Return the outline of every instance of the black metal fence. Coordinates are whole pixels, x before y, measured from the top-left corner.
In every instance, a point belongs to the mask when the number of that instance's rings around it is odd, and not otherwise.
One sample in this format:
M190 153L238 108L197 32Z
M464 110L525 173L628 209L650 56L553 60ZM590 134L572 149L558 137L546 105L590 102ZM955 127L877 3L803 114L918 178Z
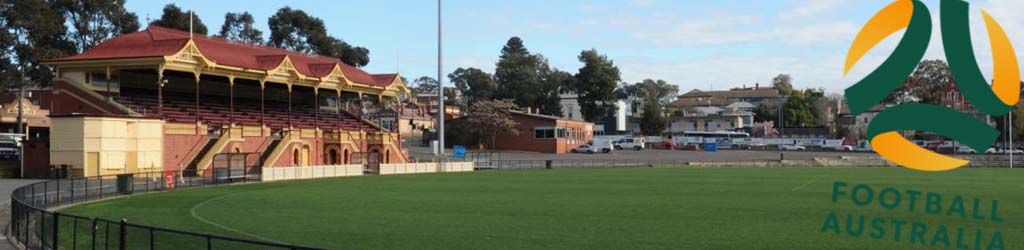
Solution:
M53 180L44 181L21 187L13 191L11 199L11 236L19 243L31 250L68 249L255 249L322 249L318 248L273 242L252 240L165 228L133 223L122 220L113 220L60 213L49 209L61 206L134 194L167 191L175 189L243 182L259 181L259 178L249 178L231 179L217 178L213 174L184 177L177 172L148 172L142 173Z

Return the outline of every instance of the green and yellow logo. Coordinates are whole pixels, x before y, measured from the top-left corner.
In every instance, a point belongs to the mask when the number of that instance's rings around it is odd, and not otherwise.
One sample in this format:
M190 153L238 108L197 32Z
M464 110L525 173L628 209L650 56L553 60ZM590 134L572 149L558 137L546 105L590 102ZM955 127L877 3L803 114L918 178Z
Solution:
M885 38L901 30L906 30L896 48L882 64L860 81L845 90L848 105L853 115L861 114L880 102L903 83L922 59L930 41L932 26L930 13L925 5L917 0L898 0L887 6L870 19L855 38L846 57L844 76L870 50ZM991 86L987 84L976 62L970 37L968 2L960 0L942 0L940 4L940 15L943 47L954 79L965 97L980 111L989 115L1002 115L1008 113L1019 98L1020 76L1016 55L1007 36L999 24L986 11L981 11L987 29L994 62L994 80ZM868 137L875 151L885 158L899 165L913 169L927 171L947 171L966 165L968 161L939 154L917 146L900 135L898 131L909 130L922 130L940 134L960 142L972 148L982 150L987 148L998 138L999 132L981 121L950 108L918 103L912 103L890 107L879 113L868 126Z

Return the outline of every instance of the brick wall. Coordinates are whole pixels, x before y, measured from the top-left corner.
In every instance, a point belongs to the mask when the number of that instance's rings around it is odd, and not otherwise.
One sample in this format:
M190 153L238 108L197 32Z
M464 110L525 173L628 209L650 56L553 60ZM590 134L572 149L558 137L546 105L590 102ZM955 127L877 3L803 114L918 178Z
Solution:
M188 164L191 159L186 159L202 147L209 137L205 135L169 135L165 134L163 139L163 151L164 171L176 171Z

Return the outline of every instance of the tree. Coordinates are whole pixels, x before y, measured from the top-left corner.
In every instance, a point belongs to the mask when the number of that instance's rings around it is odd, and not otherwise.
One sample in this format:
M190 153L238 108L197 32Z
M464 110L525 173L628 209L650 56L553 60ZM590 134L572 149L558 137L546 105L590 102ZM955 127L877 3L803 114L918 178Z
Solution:
M263 43L262 31L254 27L254 18L249 12L235 13L229 12L225 14L225 20L220 32L219 36L229 40L235 41L247 44L254 44L258 45Z
M619 69L605 56L600 54L594 49L582 51L578 58L584 65L575 76L576 80L576 89L579 96L580 111L585 119L590 122L601 120L616 107L616 103L615 90L621 78Z
M337 57L343 62L350 65L357 67L362 67L368 64L370 60L369 57L369 50L363 47L353 46L342 40L332 37L332 41L333 47Z
M518 123L511 118L511 111L519 107L509 100L482 100L473 104L468 110L464 125L465 125L463 132L475 135L479 144L490 141L492 149L494 146L494 138L499 133L504 133L512 135L519 135Z
M491 75L477 68L462 68L460 67L450 74L448 76L451 81L462 94L465 99L465 103L467 107L473 105L476 101L489 100L492 98L496 89L496 83Z
M16 78L23 74L27 76L34 82L48 85L54 76L54 71L48 66L40 64L39 60L57 58L76 53L74 43L67 38L67 30L64 15L49 2L34 0L7 0L2 6L0 17L3 21L5 34L0 36L4 51L3 55L4 61L0 66L6 78Z
M134 13L128 11L124 8L125 0L59 0L54 3L56 8L65 16L73 30L66 35L74 42L78 52L87 50L98 44L115 36L138 31L139 27L138 18Z
M428 76L423 76L416 79L413 82L414 87L412 88L412 92L417 95L426 94L435 94L436 96L438 83L436 79Z
M563 116L560 95L567 86L575 86L575 78L573 74L555 68L549 69L545 59L541 67L540 78L541 76L541 83L537 90L539 93L539 98L537 106L542 114L554 116Z
M754 111L754 118L755 122L777 121L778 113L777 105L771 105L767 102L761 102Z
M678 86L659 79L659 80L646 79L641 82L635 84L635 90L632 91L641 98L645 99L655 99L663 105L665 105L675 98L675 97L678 92Z
M509 99L521 107L539 108L541 114L554 115L561 115L561 109L558 95L564 81L564 76L559 70L550 68L548 61L544 56L537 54L531 54L519 37L511 37L503 48L495 69L495 79L497 90L494 95L494 99Z
M328 35L326 28L322 20L311 16L301 10L292 9L288 7L284 7L268 19L268 24L271 31L269 44L276 47L307 53L339 58L344 63L357 67L361 67L369 64L369 50L362 47L355 47L342 40Z
M787 101L783 106L782 120L784 123L785 127L809 127L820 126L820 113L815 105L824 98L824 93L822 90L809 89L802 91L792 91Z
M655 136L660 135L667 127L668 120L665 115L664 111L660 102L653 99L648 99L643 102L642 114L640 120L640 130L644 135Z
M792 81L792 77L788 74L780 74L772 79L772 86L778 90L780 94L786 95L793 90Z
M175 29L188 32L191 25L191 30L193 33L205 35L207 34L207 28L198 15L191 14L183 11L175 4L171 3L166 5L163 9L163 13L160 19L153 21L151 24L167 28Z
M525 46L520 38L513 37L508 40L506 44L502 49L495 70L495 80L497 84L497 92L495 96L496 99L507 99L511 100L520 107L533 107L536 103L537 97L536 84L540 82L540 78L538 68L539 58L531 54Z
M925 60L919 63L915 69L903 84L887 97L884 102L891 104L898 104L912 102L920 102L934 104L939 104L941 97L942 89L955 82L948 65L945 61L936 59L934 60Z

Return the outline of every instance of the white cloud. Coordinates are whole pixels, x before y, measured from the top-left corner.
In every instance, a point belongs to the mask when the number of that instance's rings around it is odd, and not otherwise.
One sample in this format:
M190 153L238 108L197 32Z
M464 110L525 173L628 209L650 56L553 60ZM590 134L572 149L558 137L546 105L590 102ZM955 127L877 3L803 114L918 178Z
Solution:
M841 6L845 5L849 0L815 0L813 1L796 1L792 3L797 6L790 11L784 12L778 15L778 19L782 21L794 21L817 17L821 15L829 13Z
M633 7L647 8L654 7L656 3L654 0L633 0L629 2L629 5Z

